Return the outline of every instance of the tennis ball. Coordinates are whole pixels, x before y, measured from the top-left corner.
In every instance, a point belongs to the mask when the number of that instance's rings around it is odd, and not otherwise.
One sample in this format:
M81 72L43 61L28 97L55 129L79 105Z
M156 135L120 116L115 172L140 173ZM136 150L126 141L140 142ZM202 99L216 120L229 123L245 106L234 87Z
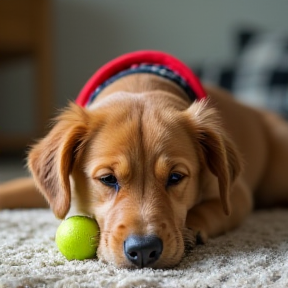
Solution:
M58 228L56 234L56 238L55 240L59 250L68 260L82 260L86 259L95 258L97 249L99 242L99 230L97 222L93 219L88 217L82 216L73 216L63 221Z

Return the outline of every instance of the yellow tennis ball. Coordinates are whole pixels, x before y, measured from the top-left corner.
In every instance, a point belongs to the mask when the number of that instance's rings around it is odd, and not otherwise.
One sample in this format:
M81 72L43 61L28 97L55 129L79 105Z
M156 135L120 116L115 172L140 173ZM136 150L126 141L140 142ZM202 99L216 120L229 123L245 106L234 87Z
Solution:
M59 250L68 260L81 260L95 258L97 249L99 242L99 230L97 222L93 219L88 217L82 216L73 216L63 221L58 228L56 234L56 238L55 240Z

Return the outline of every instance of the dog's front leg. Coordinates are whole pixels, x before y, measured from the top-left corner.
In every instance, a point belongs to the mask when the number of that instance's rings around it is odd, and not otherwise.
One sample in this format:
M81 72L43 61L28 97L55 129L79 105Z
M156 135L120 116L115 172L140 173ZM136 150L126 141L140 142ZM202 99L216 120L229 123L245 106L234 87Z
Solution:
M197 242L204 243L206 242L208 238L218 236L240 225L248 214L252 211L253 204L252 197L252 193L245 183L240 179L235 182L233 186L230 197L231 207L231 215L226 215L223 210L222 204L220 199L210 199L205 200L188 211L186 222L186 227L192 230Z
M0 209L5 209L26 208L48 208L47 203L41 194L37 191L36 187L32 178L28 177L26 178L21 178L13 180L0 184Z

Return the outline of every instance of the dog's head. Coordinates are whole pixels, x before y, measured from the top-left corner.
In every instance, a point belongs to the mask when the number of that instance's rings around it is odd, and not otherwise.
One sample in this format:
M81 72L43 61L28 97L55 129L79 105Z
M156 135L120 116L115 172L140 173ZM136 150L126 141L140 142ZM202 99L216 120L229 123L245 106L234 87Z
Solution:
M187 109L185 102L165 92L156 92L134 95L124 92L112 95L101 101L93 111L89 111L72 104L58 117L56 125L46 137L33 147L29 155L29 167L40 190L46 198L58 218L65 218L72 204L80 213L95 217L99 224L101 235L98 256L102 259L122 267L147 266L158 268L169 267L177 264L183 256L185 243L185 221L188 210L201 201L203 194L203 173L208 170L218 178L220 195L225 213L229 213L229 193L230 185L239 171L239 163L233 147L221 127L215 109L207 107L205 101L195 102Z

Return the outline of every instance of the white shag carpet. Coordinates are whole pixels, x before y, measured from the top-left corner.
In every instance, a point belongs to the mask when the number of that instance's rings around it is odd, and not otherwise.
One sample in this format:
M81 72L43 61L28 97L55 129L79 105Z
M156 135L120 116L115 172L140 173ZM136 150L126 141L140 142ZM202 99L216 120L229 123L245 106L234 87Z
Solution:
M206 245L197 246L192 252L183 259L179 266L168 270L154 270L150 269L134 270L119 269L96 260L74 261L69 262L58 252L54 240L54 236L59 223L49 210L17 210L13 211L5 210L0 212L0 288L30 288L34 287L45 288L74 288L85 287L130 288L134 287L149 288L162 288L201 287L209 288L226 287L275 287L279 288L288 287L288 210L259 211L250 216L240 228L218 238L210 240Z

